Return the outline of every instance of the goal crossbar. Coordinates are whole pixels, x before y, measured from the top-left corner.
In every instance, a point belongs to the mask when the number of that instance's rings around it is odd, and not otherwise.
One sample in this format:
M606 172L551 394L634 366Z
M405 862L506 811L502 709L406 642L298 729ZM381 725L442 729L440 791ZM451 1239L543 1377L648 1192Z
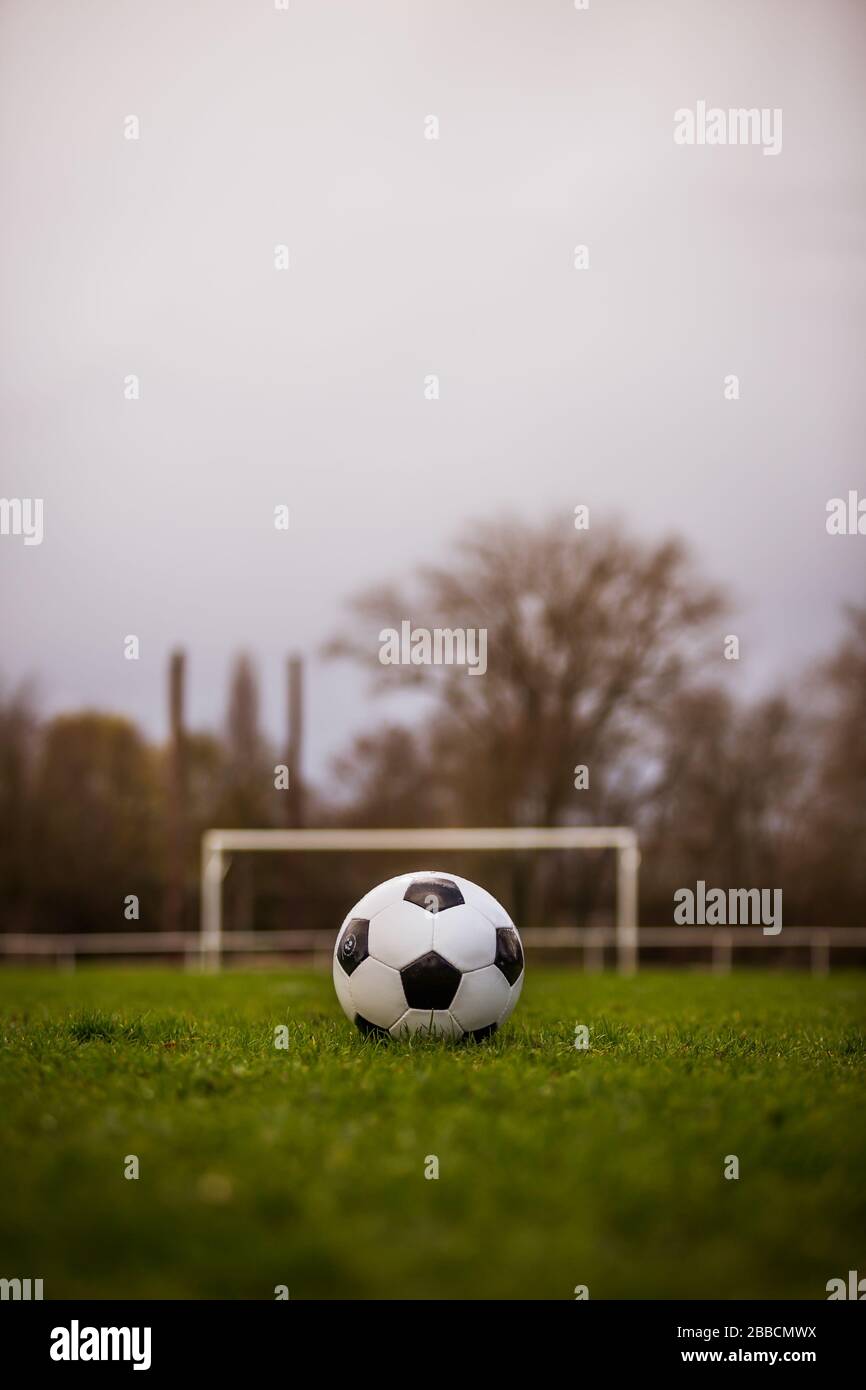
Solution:
M618 969L623 973L635 973L638 953L637 888L640 857L636 833L628 827L514 827L456 829L264 829L260 830L214 829L204 832L201 851L201 913L200 946L203 965L213 970L219 969L222 957L222 885L226 870L225 856L235 851L253 852L470 851L613 849L617 857L616 888L616 941Z

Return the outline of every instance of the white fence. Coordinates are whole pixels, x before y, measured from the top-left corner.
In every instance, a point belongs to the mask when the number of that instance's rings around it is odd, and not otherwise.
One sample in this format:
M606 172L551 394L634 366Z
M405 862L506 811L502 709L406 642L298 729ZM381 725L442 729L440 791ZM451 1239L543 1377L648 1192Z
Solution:
M793 947L804 952L815 974L827 974L831 961L831 951L855 948L866 949L866 928L787 927L776 937L764 937L758 928L664 927L639 929L637 950L661 947L706 951L716 973L727 973L732 967L735 948L760 949L771 953ZM48 961L65 970L73 970L79 958L179 957L189 969L202 969L202 949L200 932L153 932L84 933L80 934L0 933L0 956L12 959ZM242 956L297 954L329 967L335 939L335 930L298 930L282 931L223 932L222 954ZM602 970L606 951L613 953L618 941L614 927L586 928L530 928L520 932L527 950L580 951L586 970Z

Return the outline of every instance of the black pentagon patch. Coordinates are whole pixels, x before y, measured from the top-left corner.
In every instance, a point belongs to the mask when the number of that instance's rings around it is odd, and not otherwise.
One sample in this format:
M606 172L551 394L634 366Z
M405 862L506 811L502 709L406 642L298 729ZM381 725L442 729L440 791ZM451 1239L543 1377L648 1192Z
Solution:
M432 950L405 967L401 972L405 997L410 1008L425 1009L449 1009L462 977L461 971Z
M390 1038L389 1030L374 1024L363 1018L360 1014L356 1014L354 1021L356 1026L364 1036Z
M415 881L407 888L404 899L432 912L440 912L452 907L464 904L464 898L456 883L444 877L429 876Z
M336 955L338 961L348 976L368 957L368 943L369 921L365 919L351 919L346 925L338 943Z
M524 966L524 959L522 947L517 931L512 927L496 927L497 945L494 963L500 970L511 985L515 983L522 973Z
M477 1042L482 1041L496 1032L498 1027L498 1022L493 1023L471 1031L470 1036Z

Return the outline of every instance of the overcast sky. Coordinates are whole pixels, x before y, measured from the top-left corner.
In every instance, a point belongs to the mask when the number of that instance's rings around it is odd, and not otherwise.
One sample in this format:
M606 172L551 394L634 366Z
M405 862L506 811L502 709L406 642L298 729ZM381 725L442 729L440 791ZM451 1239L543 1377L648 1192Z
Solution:
M449 555L463 526L489 514L560 515L567 530L577 502L649 536L680 532L735 598L743 655L735 677L748 692L787 682L838 635L839 603L866 597L866 538L826 535L826 500L866 486L866 159L866 6L856 0L595 1L582 13L568 0L291 0L285 14L269 0L4 0L0 7L2 496L44 498L44 543L0 535L1 677L37 676L45 712L91 705L123 711L162 734L166 654L177 643L189 650L191 722L214 725L222 718L230 656L243 645L260 661L268 726L279 729L285 652L314 653L341 622L345 599L360 587ZM353 672L315 660L308 675L307 765L314 773L378 712ZM675 146L674 111L703 101L721 107L782 108L782 149ZM291 506L290 532L274 531L273 507ZM141 661L123 660L122 639L140 636ZM424 400L425 374L439 374L441 399ZM140 376L141 400L124 400L124 377ZM274 270L276 244L289 245L290 270ZM739 375L740 400L724 400L724 378ZM577 243L589 246L590 269L572 267ZM123 138L128 115L139 117L140 140ZM425 140L425 117L438 116L440 139Z

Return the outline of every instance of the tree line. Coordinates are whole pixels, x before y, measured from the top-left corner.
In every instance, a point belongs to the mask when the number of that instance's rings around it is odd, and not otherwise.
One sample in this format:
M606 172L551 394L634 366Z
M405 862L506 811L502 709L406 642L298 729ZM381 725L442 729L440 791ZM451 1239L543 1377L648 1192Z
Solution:
M693 556L677 539L651 543L610 526L574 533L560 526L505 519L470 528L446 562L357 596L325 653L366 669L374 691L417 690L418 708L360 735L336 758L327 784L303 787L307 824L352 826L629 824L642 841L641 920L670 923L674 890L702 879L716 887L772 887L784 890L786 924L861 924L866 874L866 606L850 608L835 652L759 700L743 696L739 662L726 659L731 623L723 594L703 578ZM287 756L262 733L255 665L243 655L232 666L224 726L217 732L183 730L182 804L178 807L177 747L153 742L123 716L87 710L41 720L31 686L0 692L0 879L3 930L104 931L165 927L171 863L182 837L180 903L172 923L192 929L198 922L198 845L204 828L284 826L299 814L274 772ZM348 906L384 871L381 858L237 856L226 881L226 920L233 927L337 926ZM613 883L610 856L550 854L500 858L465 855L449 866L480 878L507 902L522 925L599 921L611 914ZM410 616L417 627L486 630L487 671L475 679L457 665L382 665L378 635ZM130 893L141 903L136 923L124 916ZM419 865L389 862L389 873Z

